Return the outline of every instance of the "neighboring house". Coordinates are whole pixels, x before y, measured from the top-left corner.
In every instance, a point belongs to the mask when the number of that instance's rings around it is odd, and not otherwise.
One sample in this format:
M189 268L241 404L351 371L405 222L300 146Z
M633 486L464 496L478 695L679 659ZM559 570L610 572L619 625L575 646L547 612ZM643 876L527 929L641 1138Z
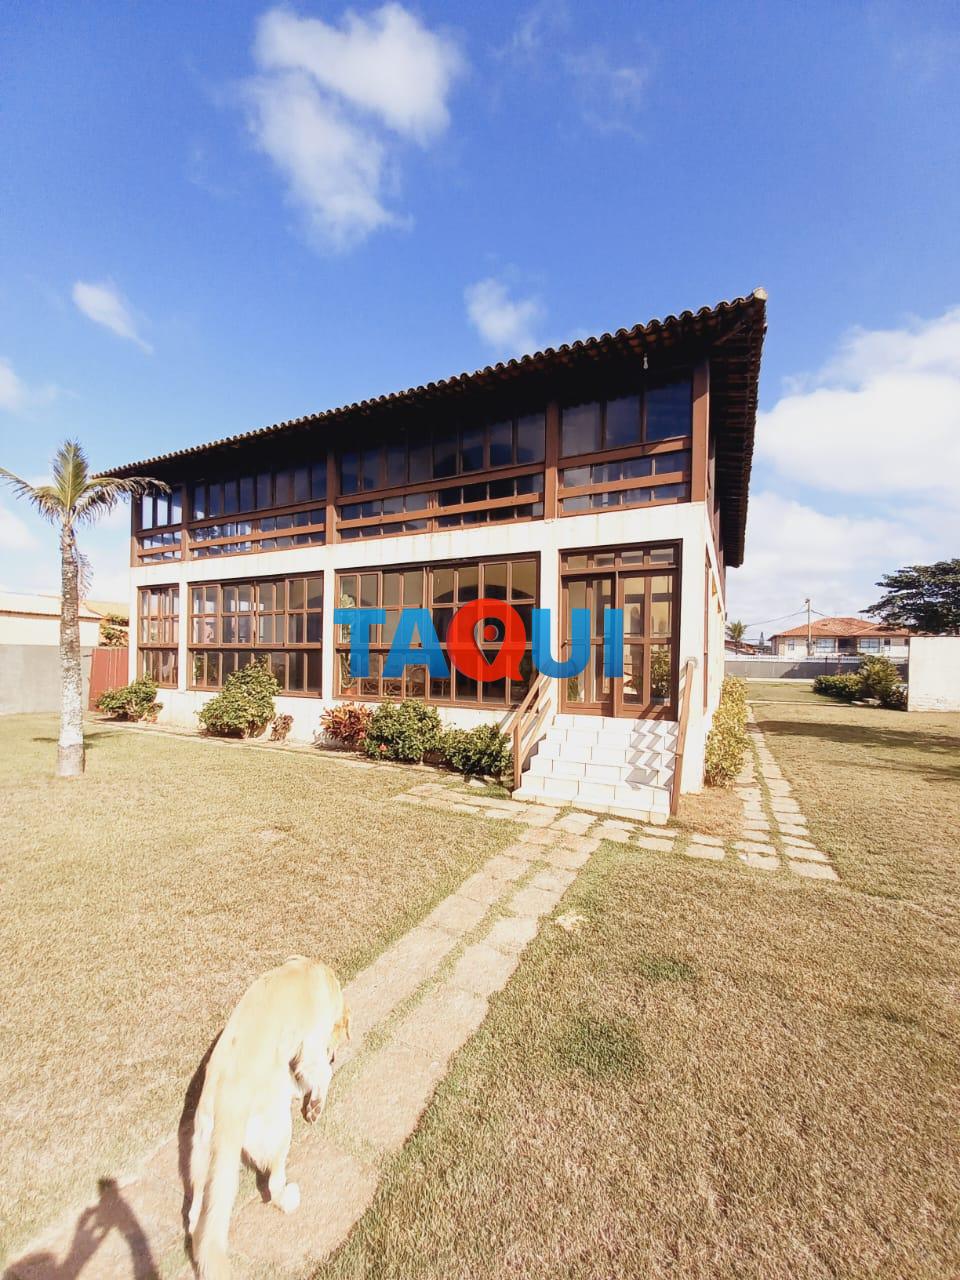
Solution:
M293 715L293 736L308 740L319 732L321 710L339 701L417 697L437 706L447 723L505 723L526 694L532 677L528 650L518 678L480 684L456 671L440 680L418 666L391 680L382 662L404 605L429 608L442 646L456 607L481 595L513 603L528 627L534 605L551 608L553 656L569 645L571 609L589 608L595 617L590 663L579 678L548 682L541 737L521 794L642 813L663 813L672 776L685 665L692 658L689 730L683 773L684 789L701 788L705 737L724 673L725 568L742 562L766 294L753 295L415 388L126 465L111 474L147 474L166 480L171 492L151 494L134 510L131 674L150 673L164 687L162 719L191 724L204 701L255 654L268 660L282 688L277 711ZM349 671L347 634L333 622L337 605L383 608L387 622L375 630L369 675L356 679ZM625 676L603 677L601 614L613 606L624 609Z
M770 637L775 656L788 658L812 656L825 658L860 657L879 655L898 660L907 658L910 633L906 630L889 628L854 617L819 618L811 624L810 633L811 641L808 655L808 631L806 623Z
M2 592L0 596L0 645L34 645L59 647L59 637L61 599L59 595L29 594ZM121 602L94 602L83 600L80 604L79 613L80 641L81 647L96 647L99 642L101 620L110 615L128 616L128 605Z

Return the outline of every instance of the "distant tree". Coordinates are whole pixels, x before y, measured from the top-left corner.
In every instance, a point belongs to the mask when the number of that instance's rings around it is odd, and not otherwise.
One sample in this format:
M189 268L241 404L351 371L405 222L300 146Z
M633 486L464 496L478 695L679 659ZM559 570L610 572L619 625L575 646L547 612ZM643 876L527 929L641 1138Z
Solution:
M747 627L743 621L735 620L728 623L726 629L727 639L733 643L735 648L735 652L739 653L741 644L743 643Z
M85 564L77 546L76 529L111 511L124 497L139 495L153 488L167 491L168 485L146 477L121 478L91 475L85 453L78 443L68 441L59 448L54 458L52 484L34 485L0 466L0 481L6 482L16 494L33 505L42 517L59 527L62 584L60 625L61 713L57 771L59 776L70 777L82 774L85 764L82 719L82 676L78 613L81 585Z
M960 559L955 558L930 565L907 566L892 574L884 575L877 584L885 593L879 602L862 611L880 619L885 626L904 628L916 632L956 635L960 633Z

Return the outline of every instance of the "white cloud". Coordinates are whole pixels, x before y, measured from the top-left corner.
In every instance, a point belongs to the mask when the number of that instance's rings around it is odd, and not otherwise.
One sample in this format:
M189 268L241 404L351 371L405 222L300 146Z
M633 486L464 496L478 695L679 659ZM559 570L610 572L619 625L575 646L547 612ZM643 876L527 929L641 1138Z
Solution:
M563 61L574 82L584 121L600 132L621 131L637 134L641 109L645 104L646 92L650 74L646 65L617 60L602 46L593 46L581 52L565 55Z
M960 500L960 307L930 321L915 321L900 330L855 330L845 337L838 352L817 375L793 380L788 390L771 411L758 415L758 457L772 464L783 476L827 491L870 496L910 495L955 501Z
M468 317L484 340L500 354L515 356L536 349L535 327L542 315L542 305L534 298L511 299L505 284L491 277L469 285L464 294Z
M112 282L106 281L98 283L77 281L72 288L72 297L77 308L93 322L106 328L118 336L135 343L146 353L152 353L152 347L140 336L130 307Z
M315 239L336 249L345 249L381 227L404 221L386 207L385 192L395 174L398 158L393 136L425 146L449 126L448 97L465 64L453 40L430 30L398 3L387 3L364 17L348 11L338 27L282 9L271 9L259 20L253 52L260 73L244 85L251 132L258 148L267 154L287 180L289 200L303 210Z
M829 615L855 615L879 597L875 584L880 575L902 565L936 559L940 542L925 533L926 512L917 523L867 514L827 514L784 495L762 490L750 498L744 566L729 573L729 614L750 624L752 636L763 630L768 637L775 629L795 624L799 619L771 624L771 620L801 610L808 595L817 611Z
M31 388L19 376L8 359L0 356L0 411L12 413L20 413L37 405L48 402L57 396L59 390L52 384L41 388Z
M22 551L36 546L36 540L32 532L25 522L17 515L0 505L0 550Z

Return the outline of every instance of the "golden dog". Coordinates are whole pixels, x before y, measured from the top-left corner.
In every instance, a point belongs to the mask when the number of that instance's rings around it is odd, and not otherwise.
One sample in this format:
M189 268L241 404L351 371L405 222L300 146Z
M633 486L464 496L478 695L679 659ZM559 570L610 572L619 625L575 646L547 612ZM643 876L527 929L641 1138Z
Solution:
M204 1280L223 1280L231 1274L227 1256L229 1221L237 1191L242 1154L267 1175L270 1198L284 1213L294 1212L301 1198L297 1185L286 1181L286 1161L292 1137L291 1102L302 1098L304 1119L312 1123L324 1108L337 1046L349 1038L349 1015L336 974L322 962L295 956L255 981L240 998L210 1056L195 1119L190 1167L191 1199L188 1223L197 1271Z

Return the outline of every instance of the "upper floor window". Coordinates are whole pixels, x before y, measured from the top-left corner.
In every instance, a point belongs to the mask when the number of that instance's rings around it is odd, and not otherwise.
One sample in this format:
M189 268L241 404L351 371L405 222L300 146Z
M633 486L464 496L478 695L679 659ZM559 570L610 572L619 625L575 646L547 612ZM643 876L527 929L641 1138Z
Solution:
M142 495L140 501L140 529L146 529L182 523L182 489L178 486L173 486L169 492L157 491L150 491Z
M286 507L309 501L326 501L326 460L321 460L278 469L264 470L223 480L195 483L192 494L191 519L198 520L261 510Z
M435 430L422 436L396 440L342 453L340 467L341 494L350 494L423 483L508 466L534 465L543 461L545 448L545 416L542 411L489 424Z
M561 427L561 456L568 457L651 443L690 435L692 420L692 385L689 378L659 386L648 386L643 393L567 406L562 410Z

